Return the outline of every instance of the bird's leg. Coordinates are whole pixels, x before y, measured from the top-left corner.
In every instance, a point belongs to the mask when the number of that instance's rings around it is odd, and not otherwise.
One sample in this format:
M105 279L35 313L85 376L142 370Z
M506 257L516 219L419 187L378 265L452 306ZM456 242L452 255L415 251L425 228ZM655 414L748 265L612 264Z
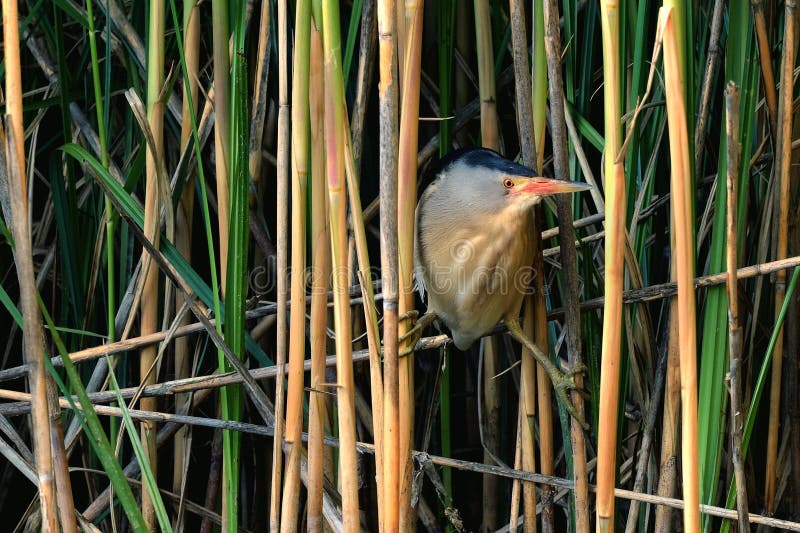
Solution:
M413 327L404 334L398 338L398 343L402 346L405 342L408 346L401 350L399 356L405 356L413 353L414 348L420 339L423 331L436 320L437 316L434 312L426 312L422 317L417 320L420 312L413 310L402 314L398 317L398 321L405 320L410 320L415 321Z
M574 375L583 372L587 369L583 365L571 368L565 373L560 370L538 346L522 331L518 319L505 319L509 334L530 351L549 376L559 401L584 429L589 429L588 425L577 410L567 394L567 390L575 390L582 394L586 394L575 384Z

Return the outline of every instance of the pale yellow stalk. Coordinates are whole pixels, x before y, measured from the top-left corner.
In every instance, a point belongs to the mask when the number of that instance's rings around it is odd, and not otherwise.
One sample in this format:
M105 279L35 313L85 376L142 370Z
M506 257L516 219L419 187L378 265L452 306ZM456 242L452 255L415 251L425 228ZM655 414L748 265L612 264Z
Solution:
M680 63L678 37L671 11L663 7L659 22L664 24L664 66L671 163L672 216L675 232L676 279L678 286L678 331L680 350L682 433L681 445L682 461L684 513L684 531L691 533L698 532L700 528L697 414L696 317L694 283L694 241L692 233L691 198L692 193L688 129L686 122L686 111L683 93L684 82Z

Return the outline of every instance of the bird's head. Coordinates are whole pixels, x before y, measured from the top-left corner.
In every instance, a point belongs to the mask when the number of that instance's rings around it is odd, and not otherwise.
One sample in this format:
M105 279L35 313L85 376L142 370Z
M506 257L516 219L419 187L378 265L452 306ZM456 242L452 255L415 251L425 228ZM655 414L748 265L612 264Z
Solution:
M454 153L443 161L437 172L437 188L446 193L450 200L465 208L493 212L512 210L521 212L540 202L542 197L556 194L577 192L593 188L589 185L584 183L550 179L539 176L535 171L506 159L494 151L482 148L465 150Z

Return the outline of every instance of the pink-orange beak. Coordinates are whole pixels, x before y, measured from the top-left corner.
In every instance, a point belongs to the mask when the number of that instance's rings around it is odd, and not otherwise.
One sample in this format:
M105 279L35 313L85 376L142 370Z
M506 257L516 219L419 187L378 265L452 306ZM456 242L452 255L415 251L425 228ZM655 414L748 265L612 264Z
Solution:
M511 192L515 194L522 194L542 196L566 193L574 193L587 190L594 188L587 183L561 180L552 179L541 177L514 177L513 180L515 185Z

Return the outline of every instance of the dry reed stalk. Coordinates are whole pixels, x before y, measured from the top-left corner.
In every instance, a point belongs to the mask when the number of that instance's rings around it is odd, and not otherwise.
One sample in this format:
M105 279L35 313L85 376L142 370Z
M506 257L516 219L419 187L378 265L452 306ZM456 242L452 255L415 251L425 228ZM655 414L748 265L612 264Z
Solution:
M423 0L405 2L406 18L408 24L406 36L405 60L401 63L402 72L401 81L401 105L398 165L398 203L397 216L398 238L399 306L399 314L403 315L414 310L413 262L415 211L417 196L417 170L418 130L423 14ZM398 369L399 391L399 422L400 510L399 529L404 532L414 532L416 524L415 513L411 506L413 465L411 452L414 440L414 353L400 359ZM402 336L409 329L405 321L399 324L398 334Z
M539 432L538 436L540 459L539 468L543 475L554 475L556 459L555 455L551 383L543 367L537 363L536 367L537 397L537 408ZM544 282L544 259L541 252L542 240L534 239L536 246L534 253L534 271L538 273L534 281L534 310L535 329L533 338L540 348L549 350L549 340L547 304ZM542 531L546 533L554 532L554 507L550 498L555 493L554 486L545 486L540 489L547 499L542 510ZM544 219L540 208L535 213L537 227L541 227ZM528 415L532 418L535 414L532 409Z
M351 141L351 134L345 117L345 165L350 213L353 228L358 268L358 278L362 293L365 325L369 351L372 431L376 449L375 459L378 513L379 525L382 521L383 509L383 498L381 489L383 474L383 386L380 347L380 331L371 276L371 269L364 221L358 186L358 176Z
M278 63L279 96L277 154L277 189L276 196L277 236L276 240L277 250L277 299L278 311L276 339L276 365L278 372L276 379L275 413L276 425L273 445L271 483L270 514L270 533L278 533L280 526L280 511L282 468L283 455L282 450L285 423L284 418L285 401L284 394L284 375L286 358L287 282L287 223L290 144L289 131L288 54L289 46L287 0L278 0Z
M695 151L694 168L700 171L706 138L708 137L707 124L710 112L710 105L711 93L716 75L716 71L721 53L720 44L720 33L721 35L724 0L715 0L709 37L709 43L700 100L699 113L694 137Z
M198 86L200 31L200 15L196 0L185 2L183 15L184 33L184 48L186 70L184 77L192 102L196 105L199 90ZM188 171L176 213L175 244L179 252L189 261L191 256L191 252L195 188L195 175L193 171ZM188 439L188 428L183 428L176 434L173 444L173 492L180 493L184 482ZM176 379L188 377L190 372L191 349L192 345L187 338L183 337L175 340L174 369ZM181 132L181 150L185 150L192 144L192 117L188 97L183 97ZM175 399L175 412L180 411L190 400L189 394L178 394ZM179 309L183 303L182 297L176 294L175 309ZM185 315L179 326L189 325L189 316Z
M4 182L10 208L9 228L15 243L14 256L20 290L20 309L25 326L23 333L23 348L28 367L28 386L30 390L32 407L31 428L43 531L56 533L58 529L58 506L51 451L50 419L48 406L47 377L44 362L44 340L41 314L38 306L36 292L36 278L33 265L33 253L26 197L25 166L24 159L20 157L20 144L24 144L24 135L17 140L17 131L23 130L23 110L21 104L20 70L17 14L15 2L3 2L4 51L6 70L6 114L5 126L9 129L7 138L0 122L0 143L4 152L0 157L0 182ZM16 91L11 99L10 91Z
M535 145L536 168L541 174L544 166L544 155L548 89L546 53L544 41L544 22L543 3L532 2L532 65L531 82L533 121L533 141ZM555 460L552 401L552 392L548 376L537 362L537 391L538 399L540 470L544 475L553 475ZM534 239L534 271L540 274L534 278L534 304L535 328L533 339L543 349L548 349L549 339L546 297L544 282L544 259L542 250L545 233L538 239ZM555 492L554 487L545 486L540 489L546 495L541 518L543 532L550 533L554 531L554 507L552 503ZM539 229L544 226L542 205L534 207L534 226Z
M62 533L77 533L77 525L75 508L70 477L69 462L65 446L64 431L61 421L62 412L58 403L58 388L52 379L47 379L47 399L50 422L49 430L53 468L55 479L59 519Z
M489 0L474 0L474 6L476 37L476 43L479 89L481 107L480 112L481 130L481 146L500 152L500 141L499 122L496 103L497 99L494 69L494 50L492 40L492 29Z
M336 337L337 371L337 385L336 395L339 421L340 449L340 478L343 528L345 532L359 531L358 460L356 449L354 388L352 352L351 312L349 304L348 285L350 277L347 254L347 195L345 173L345 105L340 53L341 43L339 20L339 3L335 0L325 0L322 5L324 62L326 167L328 185L334 300L334 321Z
M10 129L8 136L4 141L15 143L14 157L6 155L6 164L11 165L15 162L19 167L19 173L21 199L23 209L27 212L27 198L28 194L25 176L24 132L19 37L18 7L16 0L2 0L2 14L4 45L5 75L5 92L3 96L5 100L6 112Z
M500 152L499 120L496 103L497 99L494 69L494 50L492 42L492 30L489 0L474 0L474 8L479 89L481 132L481 146ZM499 371L498 339L494 337L485 337L481 342L483 353L483 366L480 377L483 381L484 398L479 399L483 404L484 420L478 422L483 426L484 463L492 463L499 447L499 415L501 407L501 389L495 378ZM489 530L496 530L499 526L497 513L498 481L494 476L483 476L483 502L482 525Z
M215 165L217 201L220 276L222 297L226 294L225 286L227 277L229 207L230 129L230 65L230 34L228 0L218 0L212 3L213 65L214 72L215 152Z
M788 224L790 193L790 174L792 159L791 146L793 90L794 86L794 71L796 55L796 0L786 0L784 5L785 11L785 21L781 70L781 84L778 102L776 151L777 185L774 189L774 205L777 210L776 217L777 245L774 259L780 260L787 257L788 243ZM781 329L777 336L772 360L770 398L764 496L764 507L766 514L771 515L775 510L775 504L779 433L781 393L781 384L784 350L784 333ZM786 271L779 271L775 277L775 316L779 314L785 298L786 290Z
M144 207L144 232L158 247L158 241L160 218L160 196L159 192L160 180L158 174L163 156L163 136L164 106L161 92L164 81L164 34L166 13L164 0L153 0L150 6L147 70L147 120L155 144L152 148L148 142L146 161L146 187ZM148 254L144 251L142 256L144 285L141 302L141 312L140 331L142 335L156 333L158 326L159 275L157 266L146 258ZM157 449L155 443L157 428L154 422L142 422L141 427L141 440L153 474L157 479ZM152 370L156 361L157 351L155 346L143 348L140 358L140 384L146 386L156 382L156 375ZM142 515L149 528L155 529L157 522L154 506L145 488L142 498ZM141 400L140 406L143 410L152 411L157 410L157 400L150 398Z
M307 163L309 155L309 92L311 0L301 0L296 3L295 18L295 42L293 58L292 86L291 200L292 204L291 215L291 273L288 387L286 405L286 441L289 449L285 470L281 516L281 533L291 533L297 531L299 515L300 459L304 450L299 438L303 428L304 379L306 296L305 288L306 248L306 203L308 174Z
M251 114L251 125L249 155L249 172L254 184L253 186L256 191L260 191L261 177L262 147L265 120L267 112L268 80L271 41L272 37L271 28L270 2L262 2L259 25L259 33L255 80L253 89L254 95Z
M519 140L524 164L530 167L537 165L531 83L528 61L524 9L518 0L510 0L509 6L515 79L515 94ZM549 380L542 369L536 372L537 364L529 350L523 348L521 353L520 388L521 446L521 466L526 471L536 471L534 420L536 409L536 391L538 387L542 399L546 396L551 399ZM548 354L548 336L541 337L543 315L536 313L539 286L543 281L543 262L541 270L536 270L539 274L534 281L534 294L525 297L524 308L523 331L531 338ZM522 488L523 498L524 530L534 533L537 528L536 505L536 485L525 483ZM531 219L531 229L534 234L534 269L538 264L541 257L541 240L536 229L536 210L528 215ZM549 415L552 406L549 400L546 409ZM544 428L545 438L553 435ZM553 458L545 454L544 459L549 461ZM537 384L537 376L545 379ZM553 430L551 419L549 431ZM546 330L546 318L543 326Z
M561 66L562 49L559 25L559 15L556 1L544 2L545 39L551 107L551 134L553 141L555 178L569 181L568 152L568 142L564 111L566 104L563 89ZM565 306L567 310L565 319L566 341L569 365L574 368L582 366L581 342L580 337L579 282L577 270L577 258L572 217L571 199L562 195L557 198L557 211L559 223L559 241L562 257L562 268L565 279ZM580 532L588 532L590 528L590 517L588 505L588 477L583 429L578 421L571 418L570 435L573 457L573 478L575 482L574 500L575 508L575 529ZM583 400L579 391L572 391L571 399L580 416L584 417ZM581 374L575 374L576 387L582 388L583 380ZM622 223L623 239L625 230L623 210Z
M680 52L671 9L665 8L660 13L659 23L664 25L664 66L671 163L672 218L675 231L676 278L678 285L678 314L680 353L682 436L681 440L684 511L684 530L690 533L700 531L697 413L696 322L695 295L693 288L694 250L692 231L692 205L691 166L685 103L683 99L684 82L680 65Z
M742 442L743 420L741 393L741 366L742 332L739 316L737 266L738 261L737 238L737 208L738 202L737 179L739 175L741 146L738 141L739 121L739 89L733 82L729 82L725 90L727 149L727 222L726 248L730 362L729 383L731 418L730 428L731 436L731 459L734 467L737 501L738 523L740 533L746 533L750 531L748 515L748 505L745 473L742 458Z
M519 403L519 415L520 423L518 431L522 434L518 437L521 445L521 469L528 472L536 472L535 437L534 419L536 412L536 389L543 384L536 382L537 376L546 375L543 370L537 371L537 364L531 352L523 347L521 354ZM525 533L533 533L537 532L536 503L537 487L531 483L524 483L522 487L523 503L524 529ZM526 334L535 333L539 328L539 318L535 313L535 301L527 296L524 301L524 316L523 327ZM548 379L544 387L551 387ZM548 405L548 410L553 406Z
M597 505L597 531L602 532L612 531L614 522L614 489L616 470L616 443L619 394L622 302L625 236L625 180L623 163L616 160L622 144L621 118L622 114L620 91L616 84L620 77L618 45L620 16L616 2L601 1L601 23L602 29L604 77L608 82L604 84L605 119L605 139L606 143L604 157L606 215L604 303L603 334L601 352L602 363L600 383L597 482L598 486Z
M308 478L307 486L308 496L307 527L309 531L317 533L322 532L322 510L324 475L324 455L323 444L328 412L326 395L324 391L326 360L327 293L330 274L330 243L328 233L327 193L325 175L325 147L322 132L324 117L323 103L322 38L315 21L311 26L310 43L310 63L309 84L312 89L309 94L310 104L312 180L311 189L311 303L309 332L311 349L311 367L309 407Z
M395 11L395 0L378 0L377 12L379 47L379 101L380 229L381 268L383 285L384 353L383 436L384 449L382 495L384 503L383 527L386 532L399 532L399 493L400 489L398 339L398 283L397 178L398 97L397 52L394 41Z
M772 59L771 46L769 40L763 8L762 0L751 0L751 4L753 12L754 24L757 41L764 90L768 113L768 118L773 139L777 134L778 99L774 74L772 64Z
M525 421L524 415L523 398L520 394L518 405L517 432L515 442L514 469L521 470L522 462L522 438L523 424ZM521 490L521 482L516 479L512 481L512 489L510 503L509 531L517 532L519 519L519 506Z
M364 125L369 99L372 93L371 87L374 71L377 34L376 13L376 0L366 0L363 4L363 8L361 17L359 58L356 85L356 95L350 119L353 157L356 169L362 169L362 155L364 132Z

